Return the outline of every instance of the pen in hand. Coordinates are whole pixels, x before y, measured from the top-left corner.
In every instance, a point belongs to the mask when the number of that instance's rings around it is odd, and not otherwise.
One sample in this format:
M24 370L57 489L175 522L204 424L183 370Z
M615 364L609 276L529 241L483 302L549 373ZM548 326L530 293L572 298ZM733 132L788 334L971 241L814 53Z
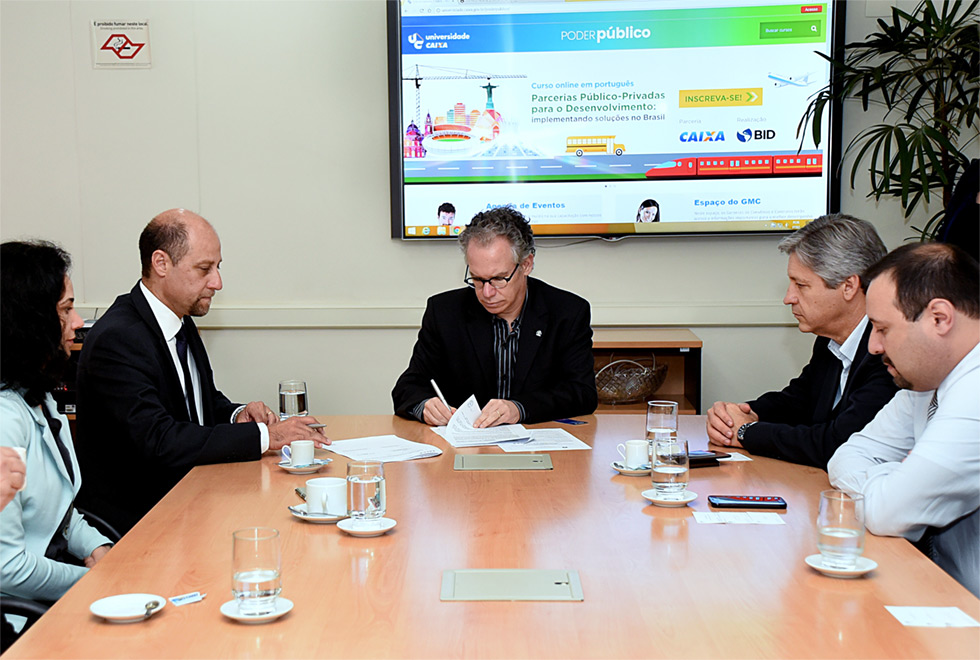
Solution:
M439 398L448 411L452 412L452 410L440 389L433 378L429 380Z

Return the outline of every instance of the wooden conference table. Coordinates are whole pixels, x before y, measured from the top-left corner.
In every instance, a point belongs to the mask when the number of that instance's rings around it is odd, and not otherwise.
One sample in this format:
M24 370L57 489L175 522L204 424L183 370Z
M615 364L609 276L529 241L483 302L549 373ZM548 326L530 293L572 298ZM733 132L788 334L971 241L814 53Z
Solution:
M690 487L699 498L684 509L650 506L639 494L650 487L649 477L623 477L610 468L619 441L643 437L642 415L601 415L584 418L586 426L563 426L594 449L552 452L553 472L454 472L454 450L422 425L390 416L321 417L332 439L392 434L442 447L441 457L386 465L388 513L399 525L385 536L366 539L349 537L332 525L312 525L293 518L286 506L300 502L292 490L310 477L286 474L271 454L257 462L197 467L6 654L6 658L66 658L559 657L976 658L980 652L980 628L904 628L883 606L955 606L980 620L980 602L902 539L868 536L865 553L880 566L865 578L845 580L826 577L807 567L803 558L816 552L817 493L829 486L824 471L762 458L692 470ZM296 603L291 613L272 624L249 626L224 618L218 608L230 598L231 532L252 525L273 526L283 533L283 595ZM585 592L583 602L441 602L439 597L442 571L460 568L522 568L577 569ZM781 494L788 502L784 526L696 524L691 511L708 511L707 494ZM114 594L145 592L168 597L195 591L209 594L203 602L165 609L144 623L110 625L87 611L92 601ZM685 417L679 433L695 448L706 446L702 417ZM345 476L346 458L336 458L319 476ZM494 446L461 452L501 452Z

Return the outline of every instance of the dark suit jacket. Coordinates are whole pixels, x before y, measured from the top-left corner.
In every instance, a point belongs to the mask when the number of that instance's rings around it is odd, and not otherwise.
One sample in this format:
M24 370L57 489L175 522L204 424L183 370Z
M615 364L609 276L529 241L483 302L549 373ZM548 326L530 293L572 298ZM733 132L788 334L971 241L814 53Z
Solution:
M748 403L761 419L746 431L743 446L753 453L825 469L833 454L852 434L862 429L894 395L897 389L879 356L868 354L868 341L872 328L869 322L858 347L840 401L833 406L843 366L839 359L829 351L829 338L820 337L816 339L810 361L799 376L781 391L768 393Z
M255 460L260 457L260 432L256 423L228 423L236 405L215 388L213 375L203 342L196 331L189 333L188 345L200 374L203 409L202 425L191 423L177 371L161 331L138 284L129 293L120 296L86 335L80 357L77 378L77 453L83 476L83 486L79 499L81 505L102 516L124 533L154 506L192 467L203 464Z
M525 411L524 422L533 423L593 413L598 402L594 375L589 304L585 299L529 277L527 301L522 316L516 366L510 398L521 403ZM458 407L473 393L481 406L497 396L497 374L493 351L492 315L481 306L472 288L462 288L433 296L429 300L408 368L399 378L392 392L395 413L414 420L412 412L418 403L437 395L429 382L434 378L451 406Z

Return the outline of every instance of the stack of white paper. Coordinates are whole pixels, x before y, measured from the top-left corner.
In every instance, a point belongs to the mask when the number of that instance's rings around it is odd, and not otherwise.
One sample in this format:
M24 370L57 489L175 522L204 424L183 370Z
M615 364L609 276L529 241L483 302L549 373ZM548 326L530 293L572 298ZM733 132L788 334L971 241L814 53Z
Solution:
M530 439L523 441L508 442L498 445L506 452L530 452L592 449L590 446L563 429L557 428L549 428L547 429L533 429L529 431Z
M393 435L385 435L334 441L326 449L354 460L377 460L385 462L405 461L441 455L443 450L431 445L413 442Z

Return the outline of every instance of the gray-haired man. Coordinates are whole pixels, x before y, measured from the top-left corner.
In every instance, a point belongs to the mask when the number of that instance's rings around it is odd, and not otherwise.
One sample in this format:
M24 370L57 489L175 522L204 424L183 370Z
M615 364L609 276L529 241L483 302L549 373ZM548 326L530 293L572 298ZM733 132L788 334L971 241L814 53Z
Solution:
M842 214L822 216L780 242L779 249L789 255L787 273L790 282L783 303L791 306L801 331L817 335L809 364L781 391L767 393L748 403L716 402L708 412L707 431L712 444L747 448L750 452L826 469L829 459L851 434L862 429L893 396L897 390L879 356L868 354L868 340L871 329L865 311L865 298L860 276L884 256L887 250L870 223Z
M432 425L446 424L456 408L473 393L483 408L475 424L477 428L516 423L533 423L593 413L598 403L594 378L589 303L581 297L530 277L534 264L534 236L527 219L512 207L499 207L476 214L458 240L468 268L463 281L469 286L442 293L429 298L410 363L391 391L396 414ZM433 380L445 396L447 407L432 384Z

